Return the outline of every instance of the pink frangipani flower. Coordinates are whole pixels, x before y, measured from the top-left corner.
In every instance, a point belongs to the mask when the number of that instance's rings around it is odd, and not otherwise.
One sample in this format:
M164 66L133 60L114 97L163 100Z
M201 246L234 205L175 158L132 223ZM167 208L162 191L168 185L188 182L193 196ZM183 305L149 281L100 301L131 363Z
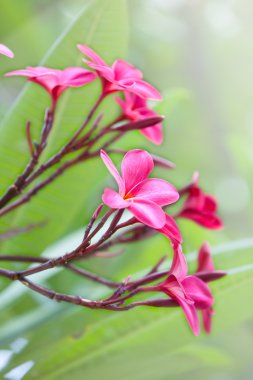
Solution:
M83 60L89 67L95 70L98 74L102 81L103 89L103 94L106 95L113 92L121 91L125 91L133 93L145 99L161 100L161 96L159 92L152 86L148 83L143 80L142 72L127 62L123 60L117 60L110 66L96 53L92 49L85 45L77 45L78 49L86 56L90 58L91 61L84 59Z
M177 216L183 218L189 219L202 226L209 229L219 229L223 227L223 224L220 218L216 215L217 209L217 203L216 199L212 196L203 192L203 190L199 187L198 182L198 177L195 177L194 182L189 187L185 193L187 194L187 198L181 210Z
M5 45L0 43L0 54L4 55L10 58L14 58L14 53Z
M205 314L210 310L214 301L210 290L204 281L193 275L187 275L188 268L185 257L183 254L182 249L180 244L174 246L174 256L171 268L168 277L161 283L154 286L151 290L161 291L163 292L179 304L182 308L189 324L194 334L199 336L200 328L200 324L198 316L198 310L204 311Z
M129 92L125 92L125 101L119 97L114 98L120 106L122 110L123 116L127 119L131 121L137 121L156 116L159 116L156 112L149 108L146 100L142 98L135 94ZM140 131L147 139L158 145L162 143L163 139L162 126L161 122L157 124L141 130Z
M146 225L157 229L162 228L166 222L166 215L161 206L164 206L176 202L179 196L176 190L171 184L164 180L155 178L148 178L148 177L154 166L153 160L150 154L143 150L132 150L127 152L122 161L121 167L122 177L107 154L101 150L101 157L104 163L118 184L119 190L118 192L108 188L105 189L102 198L104 203L108 206L114 209L121 209L126 208L135 216L137 220Z
M52 99L53 105L55 105L59 97L67 88L72 87L80 87L92 81L96 78L96 74L88 70L83 68L73 67L69 67L63 70L53 69L45 67L27 67L26 69L18 70L10 72L5 74L5 76L26 76L28 80L36 83L42 86L50 95Z

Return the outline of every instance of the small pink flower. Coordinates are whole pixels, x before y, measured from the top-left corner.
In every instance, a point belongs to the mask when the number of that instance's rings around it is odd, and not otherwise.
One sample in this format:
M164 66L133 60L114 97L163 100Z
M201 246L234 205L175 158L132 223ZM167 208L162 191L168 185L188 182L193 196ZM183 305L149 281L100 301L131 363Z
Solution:
M79 49L85 56L89 57L91 61L84 59L83 60L86 64L97 72L102 81L103 89L103 94L106 95L113 92L122 91L127 91L135 94L145 99L161 100L161 96L159 92L152 86L148 83L142 80L142 72L127 62L123 60L116 60L111 67L97 54L93 50L87 46L83 45L76 45Z
M72 87L80 87L92 81L96 78L96 74L88 70L82 68L74 67L69 67L63 70L53 69L45 67L28 67L22 70L18 70L5 74L5 76L26 76L28 80L36 83L40 85L49 92L51 96L53 104L55 104L59 97L67 88Z
M101 157L104 163L116 181L119 187L119 191L117 192L109 188L105 189L102 198L104 203L110 207L116 209L126 208L135 216L137 220L148 226L158 229L163 227L166 222L166 215L161 206L164 206L176 202L179 196L176 190L171 184L164 180L155 178L148 178L148 176L153 169L154 165L152 157L148 152L141 150L130 150L123 158L121 167L122 173L122 177L105 151L101 151Z
M4 55L10 58L14 58L14 54L8 47L3 44L0 44L0 54Z
M161 283L152 287L152 290L156 290L164 292L181 306L188 322L194 334L199 336L200 328L200 324L198 316L198 310L204 311L205 316L209 312L214 301L209 288L202 280L193 275L187 276L188 269L185 257L182 252L181 245L174 245L174 256L171 268L168 277Z
M223 227L223 224L220 218L216 215L217 209L217 203L216 199L212 196L203 192L203 191L198 185L198 178L196 177L192 185L186 190L187 198L181 210L177 216L183 218L189 219L202 226L209 229L219 229Z
M156 112L149 108L146 100L142 98L135 94L131 94L130 92L125 92L125 101L117 96L115 99L120 106L122 110L124 117L131 121L137 121L156 116L159 116ZM157 124L139 131L147 138L147 139L158 145L162 143L163 138L162 127L162 123Z

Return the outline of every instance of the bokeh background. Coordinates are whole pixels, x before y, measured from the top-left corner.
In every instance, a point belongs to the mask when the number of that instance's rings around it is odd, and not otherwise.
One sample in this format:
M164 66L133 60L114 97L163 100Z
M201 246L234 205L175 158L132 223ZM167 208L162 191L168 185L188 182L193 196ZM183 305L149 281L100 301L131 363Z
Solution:
M164 123L165 139L161 147L154 147L135 131L119 145L125 149L138 147L150 150L175 162L177 166L175 171L167 173L157 170L158 174L181 186L189 181L194 171L200 171L200 184L219 199L219 212L225 222L225 230L212 233L185 221L180 223L184 238L184 250L189 253L189 265L194 268L194 253L205 239L211 242L217 268L227 270L232 274L212 287L216 296L216 311L212 336L207 337L203 334L198 338L193 337L179 311L136 310L118 315L103 312L85 311L64 305L58 305L29 293L19 286L0 279L1 324L0 329L0 364L1 376L11 379L10 371L23 363L30 363L31 368L25 375L24 379L69 379L71 375L78 379L96 379L102 376L106 379L172 379L221 380L252 379L253 295L252 259L253 241L252 197L253 135L252 129L253 111L251 77L253 63L252 36L252 2L247 0L140 0L70 1L0 0L0 40L15 52L15 61L1 58L0 73L42 62L61 68L76 61L76 43L80 43L89 33L90 44L110 60L122 56L142 69L146 78L163 92L165 100L155 108L167 117ZM20 212L1 221L1 230L35 221L50 220L44 230L34 231L28 236L17 237L8 242L0 242L1 253L57 254L76 244L80 235L79 230L88 220L97 203L104 185L110 183L110 179L98 160L68 174ZM1 192L22 168L28 157L24 139L24 122L30 117L38 131L48 99L42 91L29 86L24 89L23 79L1 79L0 96L0 114L2 121L0 128ZM108 262L94 260L87 266L116 279L146 269L168 250L165 238L156 237L151 240L131 246L123 255ZM50 147L52 153L85 114L80 98L82 89L69 98L64 97L60 105L67 110L64 118L60 115ZM41 279L47 286L97 297L106 294L105 290L61 271ZM88 95L86 102L87 109L92 103L92 97ZM21 344L21 349L17 348L17 338ZM87 18L83 10L87 6ZM9 114L15 109L15 117ZM95 19L100 12L101 20ZM99 90L94 86L89 91Z

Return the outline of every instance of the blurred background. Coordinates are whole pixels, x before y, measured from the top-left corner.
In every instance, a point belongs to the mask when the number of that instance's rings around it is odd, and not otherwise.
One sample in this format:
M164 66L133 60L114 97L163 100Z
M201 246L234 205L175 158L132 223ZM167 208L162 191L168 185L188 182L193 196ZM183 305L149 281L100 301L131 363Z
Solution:
M216 267L238 273L214 286L217 302L213 334L209 337L202 335L196 340L189 331L180 312L175 312L173 318L168 317L170 312L142 310L119 316L76 310L68 306L57 305L13 287L6 293L6 281L0 282L4 310L0 318L0 367L3 376L16 366L31 362L31 370L25 374L25 379L69 378L71 373L77 378L98 379L102 374L105 379L184 379L228 380L253 379L252 342L253 337L252 274L248 269L252 263L253 220L252 216L253 114L251 75L253 64L252 33L252 1L246 0L127 0L128 28L128 50L124 57L143 70L145 78L163 92L166 101L156 106L158 111L167 116L164 125L165 140L161 147L154 147L135 132L119 146L126 148L144 148L172 160L177 166L175 172L169 172L169 179L179 187L190 181L193 172L200 171L200 184L208 192L216 196L219 202L219 213L224 220L225 230L212 233L185 221L179 224L183 232L185 253L195 251L204 240L209 240L214 248ZM0 74L29 65L38 65L60 37L68 28L88 1L46 0L0 0L0 42L5 43L15 52L15 60L1 59ZM156 237L151 241L130 247L135 254L128 249L123 257L115 258L112 263L95 261L88 264L95 270L110 275L117 271L116 278L145 269L154 262L154 250L159 257L166 251L166 243L162 237ZM17 252L21 247L39 254L46 249L60 251L77 239L75 231L88 221L91 211L98 201L88 193L86 214L77 212L68 226L47 240L47 245L40 241L38 247L31 246L28 238L17 238L14 242L1 244L1 252ZM18 97L24 85L22 80L2 79L0 91L0 113L1 119ZM70 275L57 274L49 279L45 279L46 283L59 288L63 282L77 292L83 289L83 283ZM91 174L91 182L99 193L108 179L99 164L96 169L105 182ZM13 355L6 353L17 339L23 339L24 348ZM35 206L29 206L26 216L19 217L17 221L29 221ZM110 7L118 7L118 0L110 0ZM55 366L63 367L62 372L54 372ZM115 33L110 40L111 47L117 37ZM40 239L40 232L34 232L34 239ZM3 230L10 222L9 218L2 225ZM95 297L101 290L92 288ZM71 233L68 239L56 241ZM93 285L87 283L85 293ZM95 170L91 164L86 170ZM8 379L20 379L9 375ZM73 45L81 41L72 40ZM52 344L53 354L48 348ZM114 21L107 19L104 24Z

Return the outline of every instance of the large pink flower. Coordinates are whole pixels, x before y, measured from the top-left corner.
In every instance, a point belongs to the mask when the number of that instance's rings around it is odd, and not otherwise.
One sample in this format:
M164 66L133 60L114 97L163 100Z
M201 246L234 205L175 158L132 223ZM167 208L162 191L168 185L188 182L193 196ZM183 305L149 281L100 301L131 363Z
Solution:
M91 61L84 59L84 61L87 65L95 70L98 74L102 81L103 87L103 92L106 96L106 94L118 91L127 91L135 94L145 99L161 100L161 96L159 92L152 86L148 83L142 80L142 72L127 62L123 60L117 60L110 66L97 54L90 48L85 45L76 45L79 49L85 56L89 57Z
M107 154L101 150L101 157L104 163L116 181L119 187L119 191L117 192L109 188L105 189L102 198L104 203L110 207L116 209L126 208L135 216L137 220L148 226L158 229L163 227L166 222L166 215L161 206L167 205L177 201L179 196L176 190L171 184L164 180L155 178L148 178L148 177L154 166L153 160L151 156L148 152L141 150L130 150L123 158L121 167L122 177Z
M0 44L0 54L4 55L10 58L14 58L14 54L6 45L2 44Z
M175 245L174 256L170 272L165 281L153 287L153 290L158 290L163 292L177 302L182 308L190 326L195 335L198 335L200 331L200 324L198 316L198 310L201 310L205 314L210 312L212 305L214 301L210 290L205 282L193 275L187 276L188 269L185 257L182 252L181 245Z
M157 113L148 107L146 100L138 96L138 95L125 92L125 100L118 97L115 98L117 102L120 106L122 110L124 117L131 121L136 121L141 120L152 117L157 116ZM141 130L139 131L148 139L154 143L158 145L162 143L163 137L162 129L162 125L163 124L159 123L155 125Z
M22 70L18 70L5 74L5 76L26 76L28 80L36 83L40 85L48 91L51 96L53 103L54 104L62 93L69 87L80 87L92 81L96 78L96 74L90 71L83 68L73 67L69 67L63 70L53 69L45 67L28 67Z
M203 190L199 187L198 182L198 177L196 177L192 185L186 190L187 198L181 210L177 216L184 218L189 219L202 226L209 229L219 229L223 227L223 224L220 218L216 215L217 209L217 203L216 199L212 196L203 192Z

